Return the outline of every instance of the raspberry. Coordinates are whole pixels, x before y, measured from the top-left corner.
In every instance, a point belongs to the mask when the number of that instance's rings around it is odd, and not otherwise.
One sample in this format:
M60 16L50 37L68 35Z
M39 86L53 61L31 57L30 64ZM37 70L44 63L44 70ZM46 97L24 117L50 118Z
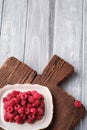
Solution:
M26 100L21 100L21 105L24 106L26 105Z
M36 118L36 120L40 120L42 117L42 115L38 115L37 113Z
M7 109L9 105L9 103L7 101L4 105L4 109Z
M11 94L15 97L21 92L19 91L13 90Z
M42 98L41 94L40 94L36 92L36 93L33 94L33 98L34 97L39 100L40 99Z
M35 108L31 108L30 111L31 113L36 114L37 113L37 109Z
M21 108L19 108L18 111L19 114L24 114L25 111L23 107Z
M45 103L43 102L41 102L39 107L44 109L45 105Z
M77 99L74 103L74 105L76 108L80 108L82 105L83 104L79 101Z
M13 111L13 107L8 106L10 107L7 108L7 112L12 113Z
M21 93L20 96L21 99L27 99L27 94L25 93Z
M25 92L29 95L33 94L30 92L32 91L30 91Z
M30 103L34 103L35 99L33 96L29 96L28 100Z
M5 121L9 122L9 120L6 113L5 112L4 119Z
M14 119L14 114L8 113L7 112L7 117L10 121L11 119L11 123Z
M34 107L38 107L40 105L40 101L38 100L37 100L31 105Z
M25 113L27 116L30 112L30 109L28 108L25 109Z
M26 115L22 114L19 116L23 119L21 120L26 120Z
M5 96L3 99L3 103L6 103L7 102L7 98Z
M17 110L22 107L18 104L17 103L14 107L15 110Z
M43 115L44 114L44 110L43 109L39 107L37 110L39 115Z
M32 106L32 104L28 103L27 106L27 108L31 108Z
M28 118L27 123L32 124L34 121L30 119L29 120Z
M24 121L23 121L19 115L18 114L15 118L16 123L19 124L23 124Z
M15 101L16 100L12 99L9 104L10 106L14 106L15 105Z
M28 119L33 120L35 119L35 115L31 113L31 114L28 115Z

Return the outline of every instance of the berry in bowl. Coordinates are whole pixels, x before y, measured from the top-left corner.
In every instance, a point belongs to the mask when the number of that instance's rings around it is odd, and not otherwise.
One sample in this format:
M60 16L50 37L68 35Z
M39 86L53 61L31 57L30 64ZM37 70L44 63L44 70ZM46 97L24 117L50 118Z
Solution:
M17 84L13 85L7 85L3 88L0 91L0 127L7 130L16 130L14 129L22 130L26 129L27 130L38 130L43 129L47 127L48 127L52 120L53 114L53 105L52 96L48 88L47 87L36 84L32 85L33 84Z

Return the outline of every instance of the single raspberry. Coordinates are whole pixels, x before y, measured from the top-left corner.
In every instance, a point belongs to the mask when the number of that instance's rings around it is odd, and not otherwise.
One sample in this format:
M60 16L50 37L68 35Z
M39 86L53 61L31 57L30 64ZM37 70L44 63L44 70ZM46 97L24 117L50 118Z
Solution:
M37 113L36 118L36 120L38 120L42 119L42 115L38 115Z
M19 91L13 90L11 94L15 97L21 92Z
M31 113L36 114L37 113L37 109L35 108L31 108L30 111Z
M6 113L5 112L4 119L5 121L9 122L9 120Z
M12 99L9 104L10 106L14 106L15 105L15 101L16 100Z
M27 101L23 99L22 101L21 99L21 105L24 106L25 106L27 102L25 102Z
M16 97L14 98L13 99L16 104L20 103L20 98Z
M20 114L24 114L25 110L22 106L21 108L18 109L18 113Z
M7 109L7 112L12 113L13 111L13 107L9 107L11 106L7 107L6 111Z
M22 114L20 116L22 119L23 120L25 121L26 119L26 115Z
M41 102L39 107L44 109L45 105L45 103L43 102Z
M7 102L7 98L5 96L3 99L3 103L6 103Z
M5 103L4 104L4 109L7 109L9 105L9 103L7 102Z
M28 96L33 94L30 92L32 91L29 91L25 92L29 95Z
M10 121L11 119L11 123L14 119L14 114L8 113L7 112L7 116Z
M21 93L20 96L21 99L27 99L27 94L25 93Z
M27 123L32 124L34 121L30 119L29 120L28 118Z
M32 104L28 103L27 106L27 108L32 108Z
M82 103L80 101L76 100L75 99L74 105L76 108L80 108L82 105Z
M15 110L17 110L22 107L18 104L17 103L14 107Z
M38 115L43 115L44 114L44 110L43 109L39 107L38 109L37 107Z
M38 100L37 100L31 105L34 107L38 107L40 105L40 101Z
M16 123L19 124L23 124L24 122L18 114L15 118Z
M34 103L35 99L33 96L29 96L28 100L30 104L31 103Z
M40 94L36 92L36 93L33 94L33 98L34 97L39 100L42 98L41 94Z
M35 119L35 115L31 113L31 114L28 115L28 119L33 120Z
M30 114L30 109L29 108L25 108L25 113L26 115Z

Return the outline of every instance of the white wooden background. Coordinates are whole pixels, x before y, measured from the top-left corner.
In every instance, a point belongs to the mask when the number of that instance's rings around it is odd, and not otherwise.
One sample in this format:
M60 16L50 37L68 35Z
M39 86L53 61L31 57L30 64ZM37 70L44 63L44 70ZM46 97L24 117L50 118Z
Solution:
M2 64L5 59L11 56L15 56L29 65L34 69L41 73L43 69L53 54L56 54L60 56L72 64L75 68L76 74L69 80L62 85L64 89L75 97L83 102L86 108L87 108L87 0L0 0L0 65ZM76 130L87 130L87 116L86 116L75 129Z

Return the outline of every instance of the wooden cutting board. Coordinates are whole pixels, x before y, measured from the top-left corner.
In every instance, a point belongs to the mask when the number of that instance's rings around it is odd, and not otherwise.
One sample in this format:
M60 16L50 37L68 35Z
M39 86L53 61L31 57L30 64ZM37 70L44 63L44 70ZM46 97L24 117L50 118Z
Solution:
M83 105L79 108L80 109L75 108L74 104L75 98L74 98L70 95L66 93L63 89L59 87L59 83L63 82L66 79L74 72L74 70L73 66L68 63L59 57L55 55L51 60L44 70L42 74L40 75L35 71L31 68L25 64L21 62L17 59L13 57L10 58L6 60L6 61L2 66L0 70L0 87L2 87L5 85L9 84L24 83L36 83L47 86L50 90L52 92L54 103L54 113L53 120L51 124L46 130L73 130L73 129L81 118L82 118L85 112L85 109ZM0 130L2 130L2 128L0 128Z

